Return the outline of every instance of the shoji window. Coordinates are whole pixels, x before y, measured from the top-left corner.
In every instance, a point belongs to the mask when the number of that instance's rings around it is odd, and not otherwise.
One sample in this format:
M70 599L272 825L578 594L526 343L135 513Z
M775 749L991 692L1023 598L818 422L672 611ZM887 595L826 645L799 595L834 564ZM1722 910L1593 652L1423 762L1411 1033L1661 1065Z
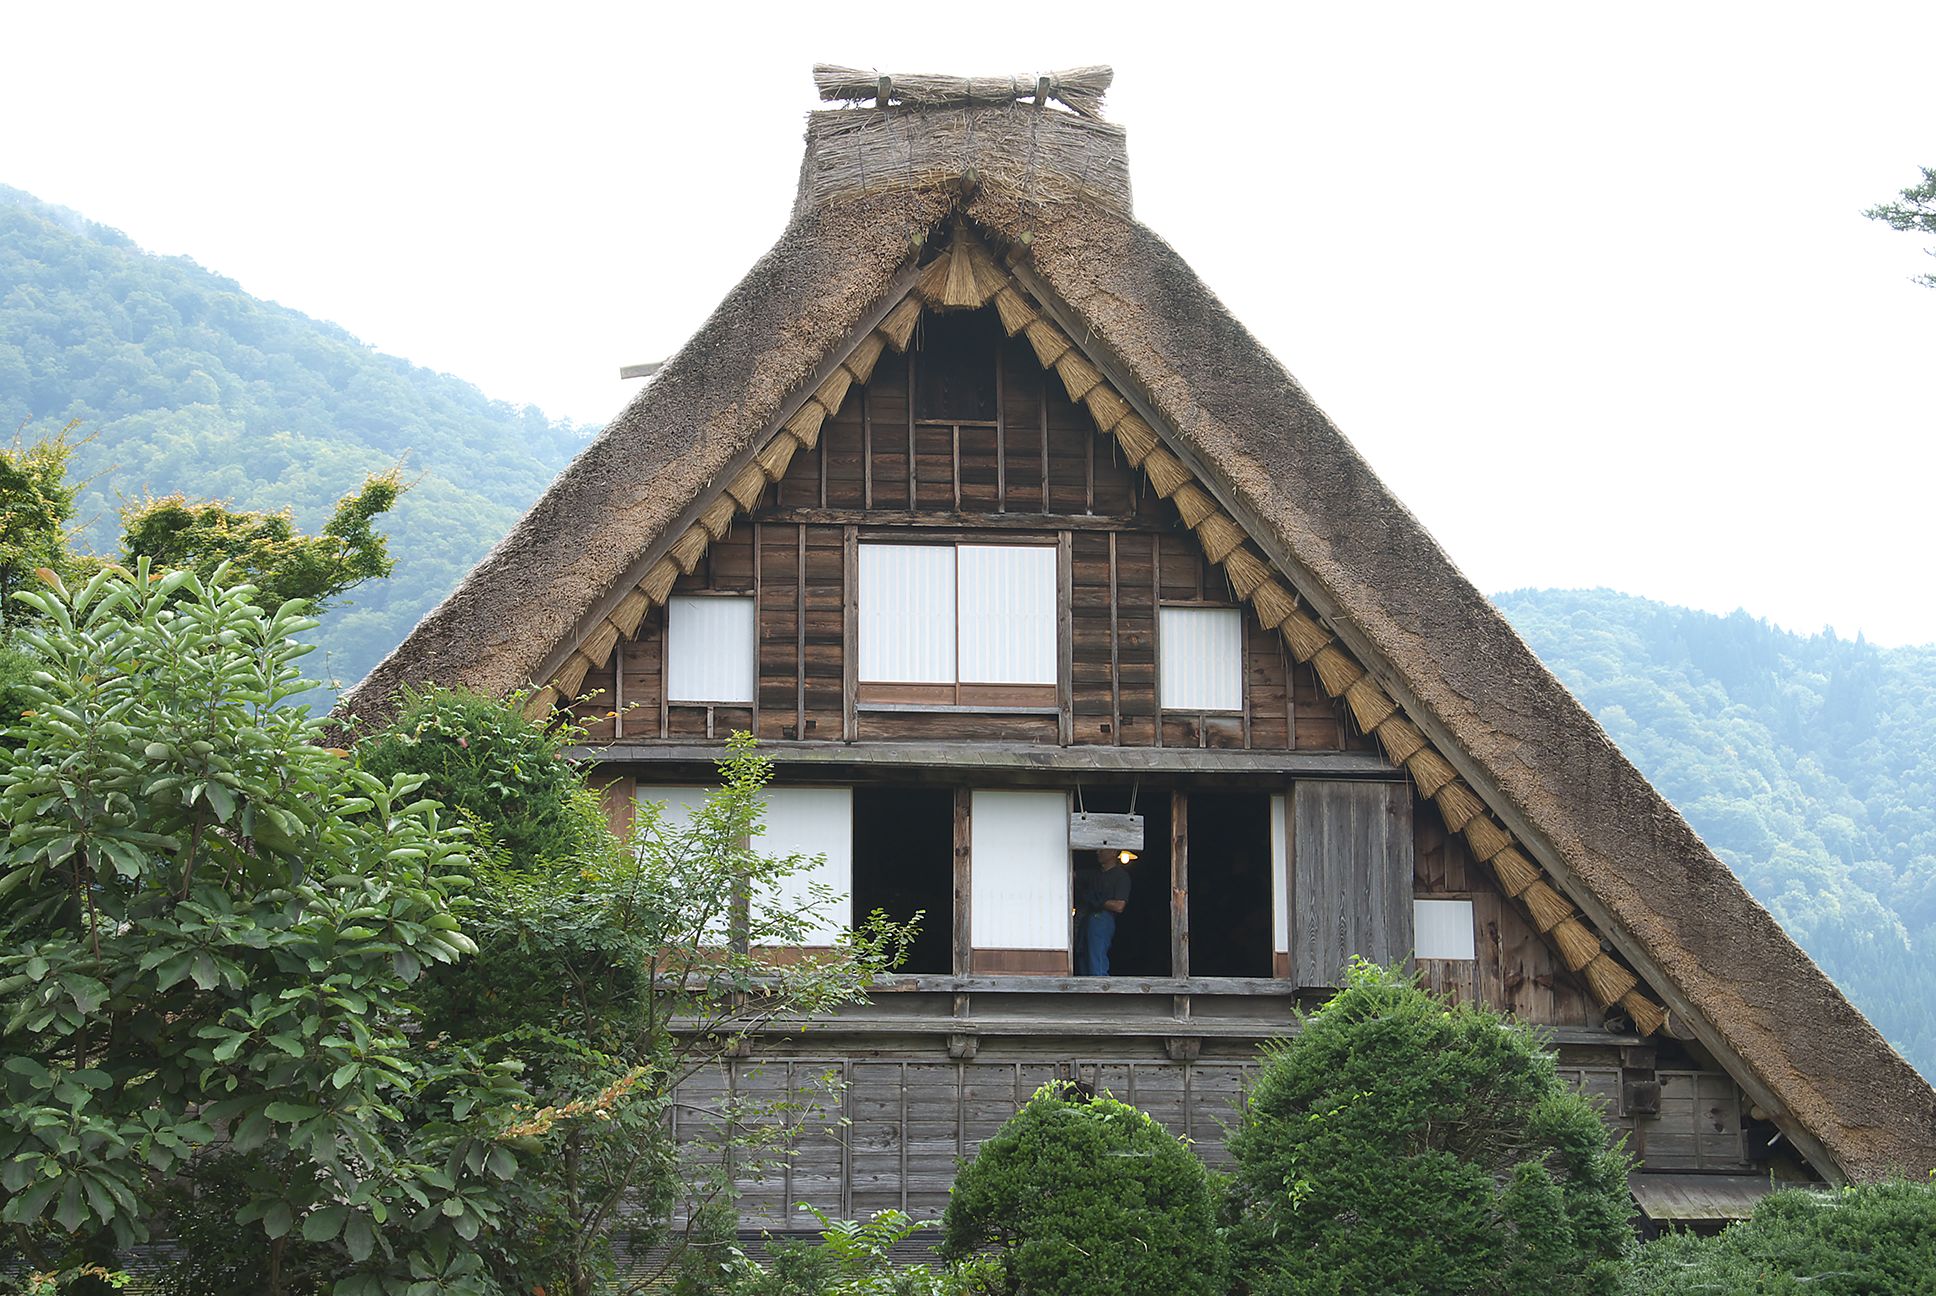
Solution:
M858 667L860 681L890 684L954 684L956 676L955 633L955 554L953 546L870 544L859 546Z
M763 856L798 855L825 857L821 861L789 877L777 887L751 897L751 904L797 910L809 903L812 883L823 883L833 895L819 906L815 921L804 935L805 945L829 945L851 922L853 796L850 788L768 788L763 832L753 840L753 848ZM668 833L685 829L714 789L694 786L646 786L637 788L638 802L662 804L661 830ZM730 912L724 909L706 928L711 936L724 940L730 931Z
M1415 899L1413 903L1415 958L1423 959L1471 960L1477 958L1472 903L1469 899Z
M687 595L670 598L668 606L667 637L667 694L669 702L752 704L756 680L756 643L755 600L749 596Z
M1243 707L1243 612L1236 608L1162 607L1159 611L1160 698L1163 709L1197 711L1241 711Z
M858 670L862 703L987 706L1055 706L1058 670L1058 562L1055 548L1041 545L922 545L869 544L859 547Z
M754 905L777 905L781 911L799 910L810 903L812 883L824 884L832 893L832 899L819 904L815 922L802 943L813 946L828 945L851 923L853 813L851 788L768 788L764 832L753 844L762 855L775 856L794 854L825 857L821 862L786 879L773 891L753 897Z
M1031 546L962 546L957 549L959 676L962 683L1055 686L1057 679L1057 554L1054 548Z
M974 790L970 810L971 939L975 971L1065 973L1069 970L1071 861L1068 845L1069 811L1066 792Z

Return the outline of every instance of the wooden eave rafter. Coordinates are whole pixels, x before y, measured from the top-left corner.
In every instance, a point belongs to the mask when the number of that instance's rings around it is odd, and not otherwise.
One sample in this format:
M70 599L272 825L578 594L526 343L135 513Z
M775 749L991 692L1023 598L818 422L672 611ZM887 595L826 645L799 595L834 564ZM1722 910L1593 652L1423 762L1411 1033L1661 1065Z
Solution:
M739 468L729 471L723 487L607 612L594 615L546 684L528 697L525 713L539 719L576 695L589 672L608 663L619 641L632 637L649 608L665 604L679 575L694 571L712 542L724 536L736 517L755 508L770 484L779 482L797 452L816 446L821 429L856 384L865 384L884 351L905 352L924 309L978 309L992 302L1008 336L1024 335L1041 365L1059 375L1072 401L1086 406L1100 433L1113 437L1131 466L1141 470L1161 497L1171 502L1210 560L1220 566L1233 592L1249 604L1265 628L1277 632L1296 661L1311 665L1321 688L1347 710L1438 809L1448 829L1459 834L1605 1012L1623 1012L1641 1034L1650 1036L1667 1024L1668 1013L1577 907L1433 742L1330 629L1307 610L1294 588L1152 424L958 218L948 247L921 271L911 286Z

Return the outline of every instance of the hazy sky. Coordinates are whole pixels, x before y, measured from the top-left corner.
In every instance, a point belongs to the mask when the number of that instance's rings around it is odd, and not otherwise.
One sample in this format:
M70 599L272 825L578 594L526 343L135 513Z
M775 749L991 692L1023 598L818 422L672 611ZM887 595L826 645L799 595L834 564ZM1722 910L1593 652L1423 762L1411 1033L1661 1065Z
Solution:
M1936 641L1929 569L1936 294L1909 281L1932 264L1917 240L1859 217L1936 163L1928 74L1936 6L1606 5L1074 5L836 6L674 5L43 5L0 13L0 180L84 212L159 252L186 254L258 294L341 324L375 346L476 382L493 396L596 424L630 395L616 367L673 352L783 228L817 58L883 69L1011 73L1106 60L1118 73L1106 115L1126 126L1138 209L1289 367L1482 588L1593 585L1892 643Z

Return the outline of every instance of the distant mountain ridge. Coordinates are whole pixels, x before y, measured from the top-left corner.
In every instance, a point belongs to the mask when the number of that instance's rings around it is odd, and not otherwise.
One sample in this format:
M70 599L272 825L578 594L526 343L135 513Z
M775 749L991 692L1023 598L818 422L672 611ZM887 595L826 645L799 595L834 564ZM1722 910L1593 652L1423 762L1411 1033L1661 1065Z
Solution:
M1739 613L1724 618L1604 590L1521 590L1495 596L1497 606L1639 767L1802 946L1925 1076L1936 1078L1936 646L1884 648L1827 634L1800 636Z
M0 185L0 426L42 433L77 423L73 480L88 481L81 498L82 543L106 552L116 537L123 500L178 491L251 508L292 509L299 524L311 529L368 473L402 463L411 488L383 527L400 562L392 578L359 588L326 618L309 671L353 683L463 576L553 478L593 431L489 399L472 384L375 351L340 327L254 297L187 258L153 256L122 233L18 190Z

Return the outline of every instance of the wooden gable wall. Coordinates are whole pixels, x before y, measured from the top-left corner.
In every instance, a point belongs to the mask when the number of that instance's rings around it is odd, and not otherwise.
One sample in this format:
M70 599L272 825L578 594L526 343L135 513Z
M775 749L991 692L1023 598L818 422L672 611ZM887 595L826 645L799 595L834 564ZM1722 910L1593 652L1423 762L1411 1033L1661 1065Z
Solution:
M1350 725L1344 706L1324 694L1310 665L1297 663L1228 584L1175 514L1044 369L1021 338L1004 339L989 310L962 319L986 333L998 395L993 419L916 419L911 394L941 358L918 343L904 356L885 356L866 385L855 384L812 448L797 453L783 478L673 586L673 593L750 593L758 599L758 703L751 707L708 707L665 702L665 606L654 607L605 664L587 675L572 713L591 742L722 741L735 729L751 730L762 740L925 740L1303 751L1375 751L1375 743ZM848 661L855 544L870 540L984 540L994 537L1063 545L1068 575L1064 629L1068 658L1061 712L879 710L851 703L853 681ZM1158 606L1241 608L1244 620L1245 706L1241 713L1161 712L1158 705Z

